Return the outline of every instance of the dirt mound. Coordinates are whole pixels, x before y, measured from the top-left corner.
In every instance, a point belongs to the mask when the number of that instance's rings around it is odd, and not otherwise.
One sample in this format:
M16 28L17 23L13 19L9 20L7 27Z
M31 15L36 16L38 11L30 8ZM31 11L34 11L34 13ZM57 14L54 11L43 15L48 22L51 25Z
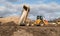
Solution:
M17 24L19 20L20 17L16 16L9 16L11 17L0 18L0 22L5 23L9 23L7 22L15 21L13 22Z
M17 24L19 21L20 17L18 16L8 16L10 17L0 18L0 23L1 21L4 25L4 23L12 22L12 21ZM32 20L28 18L26 19L26 23L28 23L32 22Z
M60 27L42 27L38 26L40 27L34 26L35 27L31 26L20 26L15 24L17 23L11 22L7 22L9 23L1 24L0 22L0 36L60 36Z
M13 32L17 30L17 25L13 22L7 22L9 23L1 24L0 22L0 35L3 36L10 36L14 33Z

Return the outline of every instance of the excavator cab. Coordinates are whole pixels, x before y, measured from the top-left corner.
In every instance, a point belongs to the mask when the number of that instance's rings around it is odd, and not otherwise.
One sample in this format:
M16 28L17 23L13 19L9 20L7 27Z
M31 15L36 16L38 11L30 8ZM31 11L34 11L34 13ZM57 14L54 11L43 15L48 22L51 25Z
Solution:
M37 16L37 19L43 20L43 17L41 16Z
M42 22L43 18L42 16L37 16L37 18L35 22L35 25L40 26L41 22Z

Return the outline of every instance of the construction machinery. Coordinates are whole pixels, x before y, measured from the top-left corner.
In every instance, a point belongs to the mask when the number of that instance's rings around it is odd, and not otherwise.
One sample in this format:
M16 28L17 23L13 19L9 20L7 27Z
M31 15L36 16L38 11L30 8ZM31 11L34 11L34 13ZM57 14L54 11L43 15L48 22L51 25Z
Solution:
M23 11L18 23L18 25L24 26L27 24L24 22L26 22L27 17L30 10L30 7L26 5L23 6ZM47 25L48 23L48 21L43 19L43 17L41 16L37 16L37 19L36 20L33 24L34 25L42 25L40 24ZM28 24L27 25L32 25L30 24Z
M25 25L25 22L27 18L28 14L30 10L30 7L28 5L24 5L23 8L22 14L19 20L18 25Z
M48 21L43 19L43 16L37 16L37 18L35 22L34 21L34 25L40 26L41 24L41 26L46 25L48 25Z

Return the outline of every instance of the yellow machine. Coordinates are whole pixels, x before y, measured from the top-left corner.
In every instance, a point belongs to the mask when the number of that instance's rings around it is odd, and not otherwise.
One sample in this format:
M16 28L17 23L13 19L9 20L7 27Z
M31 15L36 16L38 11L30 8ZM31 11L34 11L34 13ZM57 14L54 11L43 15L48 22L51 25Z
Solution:
M37 20L33 23L36 25L40 25L43 24L44 25L48 25L48 21L47 20L43 20L43 17L41 16L37 16Z

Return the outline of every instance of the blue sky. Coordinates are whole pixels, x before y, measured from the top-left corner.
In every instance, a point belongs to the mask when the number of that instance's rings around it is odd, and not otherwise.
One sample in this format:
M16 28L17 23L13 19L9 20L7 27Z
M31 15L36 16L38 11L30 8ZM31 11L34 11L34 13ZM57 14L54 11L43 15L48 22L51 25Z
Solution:
M60 16L60 0L0 0L0 16L4 17L11 16L20 16L21 14L23 5L26 4L30 6L30 10L31 9L28 17L31 19L35 20L37 15L43 15L47 20L56 19L54 18L59 18Z
M31 4L37 4L44 3L49 4L47 3L55 2L59 4L60 4L60 0L20 0L22 1L13 2L11 3L18 4L26 3ZM9 2L11 2L10 0Z

